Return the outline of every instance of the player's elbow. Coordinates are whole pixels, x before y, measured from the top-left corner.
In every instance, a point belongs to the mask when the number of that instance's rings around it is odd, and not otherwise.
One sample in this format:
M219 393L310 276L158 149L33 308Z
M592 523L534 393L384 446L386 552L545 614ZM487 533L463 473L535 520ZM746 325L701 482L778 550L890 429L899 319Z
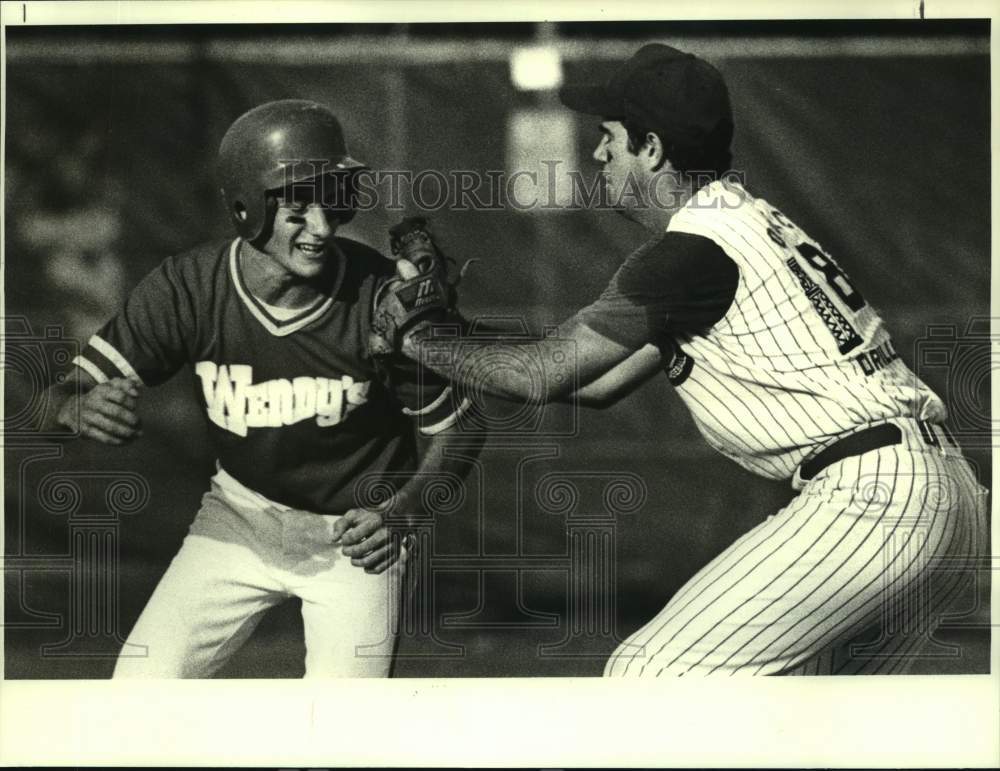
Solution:
M604 410L618 403L630 391L623 384L611 382L606 378L600 378L571 393L572 400L581 406L597 410Z
M617 395L609 392L596 394L579 392L570 399L580 406L595 410L605 410L616 404L620 400Z

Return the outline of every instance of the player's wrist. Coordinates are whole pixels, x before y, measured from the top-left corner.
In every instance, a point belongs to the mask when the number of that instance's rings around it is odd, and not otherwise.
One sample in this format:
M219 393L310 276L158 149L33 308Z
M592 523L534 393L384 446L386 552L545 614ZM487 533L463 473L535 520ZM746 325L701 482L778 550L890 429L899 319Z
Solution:
M412 481L405 485L390 498L382 508L384 524L399 527L411 525L414 519L419 516L423 510L421 501L422 497L422 486Z
M38 430L45 433L65 434L68 439L79 432L79 415L81 407L81 396L76 383L63 383L54 386L50 389L48 402L42 414L39 418Z
M433 322L429 319L424 319L417 322L403 333L401 340L401 348L404 354L408 355L417 353L422 343L432 336L433 332Z

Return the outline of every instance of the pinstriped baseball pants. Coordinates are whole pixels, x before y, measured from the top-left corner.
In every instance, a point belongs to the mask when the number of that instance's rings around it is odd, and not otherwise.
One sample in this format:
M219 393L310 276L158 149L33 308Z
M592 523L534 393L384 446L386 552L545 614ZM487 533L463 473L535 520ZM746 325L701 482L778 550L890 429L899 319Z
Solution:
M972 560L987 552L986 493L957 449L922 446L910 441L835 462L806 484L792 503L740 538L686 583L654 619L633 634L613 653L605 668L605 676L641 677L685 675L849 674L902 672L926 644L938 618L973 579Z

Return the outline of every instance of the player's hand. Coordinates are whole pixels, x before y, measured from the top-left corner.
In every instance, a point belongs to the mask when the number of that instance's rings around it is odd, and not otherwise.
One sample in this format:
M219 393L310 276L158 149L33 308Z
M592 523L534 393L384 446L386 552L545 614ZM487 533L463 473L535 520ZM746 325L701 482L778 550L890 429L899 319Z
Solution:
M123 445L142 435L141 422L136 412L140 386L136 381L124 378L117 378L96 385L80 397L77 408L74 398L68 398L59 409L58 422L83 438L92 439L108 445Z
M367 573L380 574L400 560L405 564L408 555L406 547L400 543L400 539L391 537L389 530L384 525L383 511L371 509L356 508L348 511L334 524L333 541L341 543L343 556L351 558L352 565L364 568Z
M441 252L432 234L427 220L420 217L408 217L389 230L391 247L396 271L395 275L382 281L376 289L369 338L369 352L374 356L389 356L400 352L404 336L426 328L429 324L447 322L455 311L457 281L452 285L448 279L448 259Z

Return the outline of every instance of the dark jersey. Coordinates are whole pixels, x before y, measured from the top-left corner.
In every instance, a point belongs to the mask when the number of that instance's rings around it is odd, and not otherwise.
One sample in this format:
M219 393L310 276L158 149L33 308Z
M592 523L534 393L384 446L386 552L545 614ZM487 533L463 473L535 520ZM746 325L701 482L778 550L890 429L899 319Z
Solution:
M196 375L196 398L208 417L210 434L221 467L246 486L281 504L322 513L341 513L355 505L354 486L362 476L415 468L416 446L412 414L419 413L423 433L433 434L451 424L462 407L453 406L446 383L408 366L377 365L369 355L367 343L375 287L382 278L393 274L393 264L371 249L350 239L335 239L337 270L330 294L291 318L277 318L245 288L238 258L239 240L209 243L167 260L142 280L129 297L123 309L91 338L75 363L100 382L117 377L136 377L147 385L160 384L190 362Z

